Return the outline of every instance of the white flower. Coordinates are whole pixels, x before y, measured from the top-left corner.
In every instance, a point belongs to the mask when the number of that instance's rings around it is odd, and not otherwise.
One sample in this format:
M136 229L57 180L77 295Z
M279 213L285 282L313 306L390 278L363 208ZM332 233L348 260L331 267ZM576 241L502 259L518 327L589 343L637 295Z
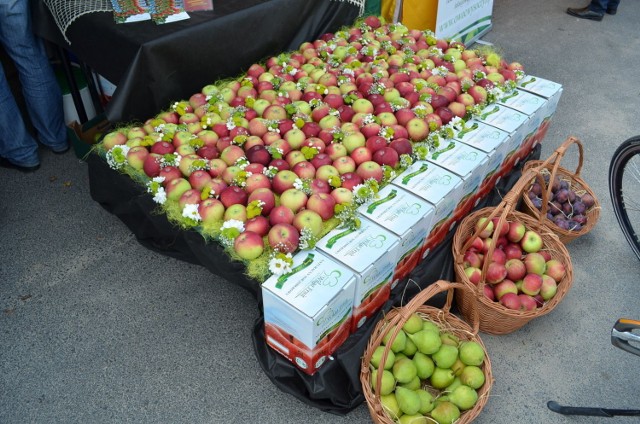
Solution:
M165 177L161 176L157 176L152 179L153 182L161 183L165 181Z
M452 118L448 125L455 131L461 131L464 127L464 122L460 117L456 116L457 117Z
M226 122L226 126L228 130L231 130L235 128L236 126L232 119L228 119Z
M198 204L185 204L182 214L183 217L191 219L195 221L201 221L201 216L199 215L198 208Z
M289 263L285 260L275 257L270 260L269 265L269 269L272 274L277 276L291 272L291 267Z
M127 154L130 148L129 146L125 145L116 145L107 152L106 157L107 162L112 169L117 170L123 167L127 161Z
M159 187L156 192L153 198L154 202L155 202L159 204L164 204L166 200L166 195L165 191L163 187Z
M294 188L299 190L303 190L304 186L303 182L300 178L296 178L294 181L293 186Z
M240 232L244 232L244 224L242 221L236 220L230 219L232 220L227 220L222 224L221 229L222 230L229 228L235 228L239 230Z

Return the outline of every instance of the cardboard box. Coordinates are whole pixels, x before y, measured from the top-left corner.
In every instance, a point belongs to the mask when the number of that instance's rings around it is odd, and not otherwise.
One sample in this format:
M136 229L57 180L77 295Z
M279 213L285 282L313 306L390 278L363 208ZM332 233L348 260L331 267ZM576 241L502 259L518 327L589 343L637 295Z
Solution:
M421 249L431 228L434 211L433 205L411 193L397 186L390 184L379 190L378 199L367 205L363 205L358 209L359 213L398 236L400 240L398 259L395 269L391 286L392 291L400 280L406 277L419 261Z
M423 247L421 257L426 257L431 249L441 242L455 224L454 211L462 197L462 179L452 172L433 163L425 161L417 161L391 182L393 184L406 189L434 206L434 216L432 220L431 230Z
M450 140L442 144L439 149L429 154L427 160L458 175L462 180L462 196L454 212L454 216L457 212L464 214L472 209L479 199L479 188L487 173L488 157L484 152L469 145L456 140Z
M523 143L526 135L529 117L525 114L499 104L491 104L484 108L479 117L479 120L484 123L495 127L509 133L508 147L508 151L504 161L498 172L498 177L504 176L512 170L517 158L516 154L519 150Z
M505 160L509 151L509 133L474 119L467 121L465 131L458 132L455 136L456 139L475 148L484 152L487 156L487 166L486 164L484 179L480 186L479 191L481 197L487 193L494 187L498 177L498 171L502 164Z
M316 250L299 252L293 259L292 272L281 276L272 276L263 283L262 289L265 329L265 337L267 344L280 353L307 374L312 375L349 336L352 318L354 293L356 277L353 271Z
M356 274L356 286L353 301L354 310L353 315L352 331L356 330L369 318L375 314L388 299L390 295L392 279L397 262L400 243L400 238L388 230L363 217L359 228L354 230L337 228L331 231L316 243L317 248L335 260L340 262L354 270Z
M547 100L546 104L542 112L542 121L533 137L532 148L542 141L546 135L550 124L550 121L558 105L563 89L561 84L538 77L527 75L518 83L518 87L523 90L527 91L544 98Z
M78 158L84 160L93 146L102 136L112 128L112 124L107 120L104 114L100 114L87 122L81 125L77 121L73 121L67 128L67 135L71 143L75 153Z
M528 124L525 130L525 137L519 149L516 153L517 157L515 163L529 155L533 147L536 143L536 139L535 135L542 124L547 104L547 99L523 90L517 89L511 93L500 99L498 103L519 111L529 116Z

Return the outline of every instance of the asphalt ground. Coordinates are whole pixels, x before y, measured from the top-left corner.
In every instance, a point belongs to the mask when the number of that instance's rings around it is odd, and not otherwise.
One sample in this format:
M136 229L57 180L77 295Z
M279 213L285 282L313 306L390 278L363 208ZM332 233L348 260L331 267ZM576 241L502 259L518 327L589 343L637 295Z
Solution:
M71 152L59 157L43 150L41 170L28 175L0 168L0 330L0 423L232 423L255 422L282 423L366 423L371 421L365 404L343 417L321 412L278 390L260 369L251 344L251 329L259 310L249 293L199 267L156 254L140 246L127 228L90 198L87 166ZM602 203L600 220L591 233L568 244L574 269L574 285L561 304L551 313L533 321L515 333L499 336L481 335L489 351L495 380L489 401L476 423L596 423L602 418L564 417L547 410L548 399L569 405L640 409L640 359L611 346L609 337L612 325L618 317L640 318L639 263L622 236L610 204L607 180L608 165L615 148L626 139L639 134L638 115L640 88L638 22L640 18L640 2L622 1L616 16L606 15L602 22L585 21L566 15L566 7L584 6L575 0L548 1L498 0L494 4L493 29L481 39L500 48L508 60L522 62L530 74L561 83L565 88L541 152L545 158L571 134L581 139L586 150L582 174ZM575 166L577 153L569 152L562 165ZM638 422L632 417L615 419L615 423Z

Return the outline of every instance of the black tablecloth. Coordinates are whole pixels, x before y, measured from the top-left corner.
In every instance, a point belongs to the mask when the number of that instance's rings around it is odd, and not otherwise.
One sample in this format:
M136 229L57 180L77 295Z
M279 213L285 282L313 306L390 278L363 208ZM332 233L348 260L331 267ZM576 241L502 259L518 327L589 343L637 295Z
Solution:
M262 317L258 318L254 324L253 341L256 356L262 368L276 386L304 402L322 410L339 414L347 413L365 400L359 380L360 362L370 335L382 314L391 308L406 303L421 290L439 279L454 281L453 260L451 252L452 239L455 231L451 231L445 240L400 283L389 300L374 319L369 320L338 349L333 360L326 363L312 376L305 374L283 357L265 344ZM244 275L244 266L239 262L231 262L217 243L207 243L197 231L182 231L168 221L165 215L156 213L155 204L149 194L126 175L115 172L97 155L91 154L88 158L91 197L107 210L117 216L134 234L140 243L152 250L179 259L204 266L212 272L249 291L257 300L258 308L262 309L260 284ZM515 183L521 175L521 169L525 161L521 161L516 168L507 176L477 205L476 209L498 204L504 195ZM443 307L445 298L443 294L428 301L432 306ZM540 157L541 146L537 145L526 161Z
M321 35L352 24L358 15L358 7L345 1L325 0L236 0L215 2L213 11L189 12L190 19L161 25L148 21L116 25L111 12L99 12L83 15L70 25L66 35L72 44L66 42L55 24L48 8L40 0L33 3L34 30L38 35L67 49L100 74L118 86L117 90L107 108L107 118L112 122L145 120L168 108L173 101L184 99L197 92L204 86L226 77L236 77L254 63L276 54L297 49L302 42L316 39Z

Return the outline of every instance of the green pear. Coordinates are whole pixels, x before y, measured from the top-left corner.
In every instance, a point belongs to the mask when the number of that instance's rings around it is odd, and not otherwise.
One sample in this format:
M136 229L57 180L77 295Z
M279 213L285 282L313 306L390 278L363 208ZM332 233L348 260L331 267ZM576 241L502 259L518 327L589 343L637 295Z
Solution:
M457 347L459 346L460 342L459 338L454 334L449 332L445 332L440 334L441 338L443 344L451 345Z
M416 352L412 359L416 366L417 374L420 379L424 380L430 377L435 369L435 365L432 359L428 356L420 352Z
M414 363L411 359L407 358L402 358L393 364L392 372L394 377L398 383L407 383L414 379L417 375L417 369Z
M407 335L404 331L400 330L397 335L395 339L391 342L391 350L395 353L401 352L405 348ZM383 344L386 345L390 342L390 338L395 330L395 326L390 328L383 338Z
M387 395L393 392L394 388L395 388L396 382L391 371L383 370L380 392L381 395ZM371 376L371 386L373 391L375 392L375 388L377 381L377 376L378 370L373 370Z
M414 342L417 347L419 351L427 355L431 355L439 350L442 342L438 333L432 330L422 330L408 336Z
M400 359L407 358L407 357L404 353L400 352L395 354L395 359L394 363L400 360Z
M436 324L433 322L429 320L423 320L423 330L431 330L440 333L440 327Z
M430 412L435 407L434 398L432 394L425 390L421 389L416 391L420 397L421 405L419 413L424 415Z
M461 410L464 411L472 408L476 403L478 399L478 395L476 391L472 388L468 386L464 385L460 385L452 391L449 395L449 400L454 404Z
M372 366L376 369L379 367L385 347L386 346L378 346L374 351L371 358L370 362ZM383 368L386 370L390 370L395 362L395 355L393 351L389 350L385 363Z
M479 367L475 366L466 366L460 375L460 379L462 383L474 389L478 389L485 383L485 379L484 372Z
M430 378L430 382L431 386L437 389L443 389L450 385L454 381L455 377L451 369L445 369L436 367L433 373Z
M460 411L456 405L448 401L439 402L430 413L431 417L439 424L451 424L455 422L460 416Z
M417 392L403 387L397 387L395 393L398 404L402 412L409 415L416 414L419 410L421 406L420 398Z
M420 414L414 414L410 415L402 415L398 421L399 424L428 424L429 422L428 418Z
M459 356L458 358L454 364L450 367L454 373L454 375L459 376L462 372L466 365L459 359Z
M411 334L415 333L419 331L423 328L423 321L421 316L416 313L413 313L406 322L402 328L406 333Z
M394 393L386 395L381 395L380 397L382 406L385 411L391 418L396 419L402 414L396 398Z
M460 345L459 352L459 356L462 362L466 365L470 365L479 366L483 363L485 355L484 350L480 344L474 341L465 341Z
M404 354L409 357L413 357L413 355L418 351L417 347L410 338L407 338L405 348L402 352Z
M428 424L429 422L428 418L420 414L414 414L410 415L402 415L398 421L399 424Z
M432 358L438 368L451 368L455 363L458 358L458 350L456 346L446 344L442 344L439 350L432 355Z
M410 381L406 383L397 384L399 385L397 386L401 386L405 388L413 390L417 390L421 388L421 384L422 384L420 379L416 374L416 377Z

